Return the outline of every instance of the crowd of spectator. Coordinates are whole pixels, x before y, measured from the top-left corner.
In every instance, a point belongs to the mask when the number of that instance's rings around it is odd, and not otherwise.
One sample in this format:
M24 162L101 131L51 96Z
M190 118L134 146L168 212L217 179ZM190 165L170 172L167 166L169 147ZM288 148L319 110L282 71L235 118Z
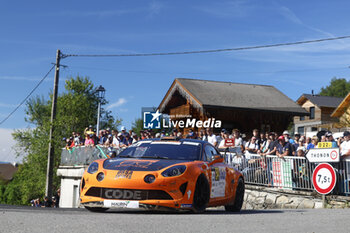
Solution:
M97 146L112 147L116 149L123 149L140 140L155 138L160 138L166 136L171 136L179 138L184 138L197 139L207 141L217 148L222 149L226 148L225 139L234 139L234 147L241 147L242 152L249 154L258 154L262 156L269 155L277 155L278 157L291 156L298 156L303 157L311 148L317 148L318 142L331 142L333 148L340 147L343 155L350 158L350 133L346 130L343 136L334 140L332 132L325 132L323 135L310 137L296 133L292 138L287 130L280 134L273 132L260 132L255 128L251 133L252 137L248 138L237 129L230 131L222 129L220 134L214 134L210 128L200 130L198 133L190 129L187 134L183 134L175 129L169 132L162 131L156 133L151 130L147 130L141 131L139 135L131 130L127 131L123 125L120 130L107 128L100 130L97 135L91 125L86 128L82 134L78 132L72 132L72 136L65 140L67 149L79 146Z
M233 129L232 132L222 129L219 135L214 135L211 129L207 129L199 131L198 137L192 132L189 133L187 137L196 138L207 141L218 148L221 149L227 148L225 145L225 139L234 139L234 147L241 147L242 152L246 154L257 154L262 156L269 155L277 155L278 157L291 156L297 156L304 157L308 150L314 148L318 148L318 142L330 142L332 148L341 148L341 154L345 157L350 157L350 132L345 131L342 137L334 139L332 132L325 132L318 136L309 137L296 133L292 139L289 132L286 130L281 134L274 132L260 132L256 129L253 130L250 138L247 138L245 134L241 134L238 129Z
M31 206L34 207L52 208L59 208L60 193L60 189L59 188L56 192L56 193L53 197L52 195L51 201L46 195L41 201L41 198L32 199L30 202Z

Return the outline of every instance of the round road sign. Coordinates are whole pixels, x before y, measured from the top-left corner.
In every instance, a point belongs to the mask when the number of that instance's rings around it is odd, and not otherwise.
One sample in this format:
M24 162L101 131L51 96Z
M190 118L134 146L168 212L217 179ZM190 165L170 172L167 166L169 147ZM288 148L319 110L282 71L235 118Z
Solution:
M331 192L335 186L336 182L336 174L333 167L329 164L327 163L323 163L321 164L320 164L314 169L312 179L314 187L317 192L321 194L327 194Z

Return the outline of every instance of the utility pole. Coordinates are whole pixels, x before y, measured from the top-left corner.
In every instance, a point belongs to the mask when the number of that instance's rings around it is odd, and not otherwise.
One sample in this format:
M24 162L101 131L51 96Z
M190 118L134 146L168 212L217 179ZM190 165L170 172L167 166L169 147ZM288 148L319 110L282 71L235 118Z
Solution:
M49 141L48 158L47 165L46 186L45 196L47 196L50 201L52 200L53 190L53 178L54 156L53 136L54 128L54 123L56 116L56 112L57 96L58 92L59 74L60 64L61 54L60 50L57 50L56 57L56 65L54 81L53 95L52 104L51 115L50 126Z

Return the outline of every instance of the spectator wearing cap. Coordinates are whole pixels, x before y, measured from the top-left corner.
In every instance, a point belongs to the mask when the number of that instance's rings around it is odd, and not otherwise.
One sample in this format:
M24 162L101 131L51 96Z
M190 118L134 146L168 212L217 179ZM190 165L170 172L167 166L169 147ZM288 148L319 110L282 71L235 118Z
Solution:
M292 151L293 151L292 147L290 143L286 141L284 136L279 136L278 141L279 143L276 149L276 155L281 158L285 157L286 156L293 156Z
M125 126L121 126L121 133L123 136L123 137L127 136L125 135L129 133L126 132L126 127Z
M290 135L288 131L286 129L283 133L283 135L285 138L286 142L288 142L292 144L294 144L294 141L291 137L290 139Z
M228 139L229 139L229 133L228 131L224 131L223 135L222 133L223 138L220 142L218 148L223 149L227 148L227 146L225 146L225 140Z
M297 157L305 157L305 153L306 151L305 147L301 146L299 147L298 147L296 151L297 153L296 152Z
M85 140L85 144L83 145L88 146L94 146L95 144L95 143L92 137L93 137L93 134L87 134L87 136Z
M92 135L90 134L95 134L94 130L93 129L92 125L88 125L90 126L86 128L84 133L85 135L89 134Z
M334 140L332 132L328 131L328 133L327 131L325 135L326 141L327 142L331 142L332 144L332 148L337 148L338 146L337 142Z

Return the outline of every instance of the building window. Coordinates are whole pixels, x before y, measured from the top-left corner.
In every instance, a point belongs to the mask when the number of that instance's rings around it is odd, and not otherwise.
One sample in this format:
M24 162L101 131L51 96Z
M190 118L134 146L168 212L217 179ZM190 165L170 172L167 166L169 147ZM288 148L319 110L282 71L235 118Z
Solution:
M300 121L304 121L305 120L305 116L300 116Z
M305 134L304 133L304 127L298 127L298 133L301 135Z
M315 107L310 107L310 115L309 119L315 119Z
M311 127L311 131L314 132L314 131L318 131L318 128L316 127Z

